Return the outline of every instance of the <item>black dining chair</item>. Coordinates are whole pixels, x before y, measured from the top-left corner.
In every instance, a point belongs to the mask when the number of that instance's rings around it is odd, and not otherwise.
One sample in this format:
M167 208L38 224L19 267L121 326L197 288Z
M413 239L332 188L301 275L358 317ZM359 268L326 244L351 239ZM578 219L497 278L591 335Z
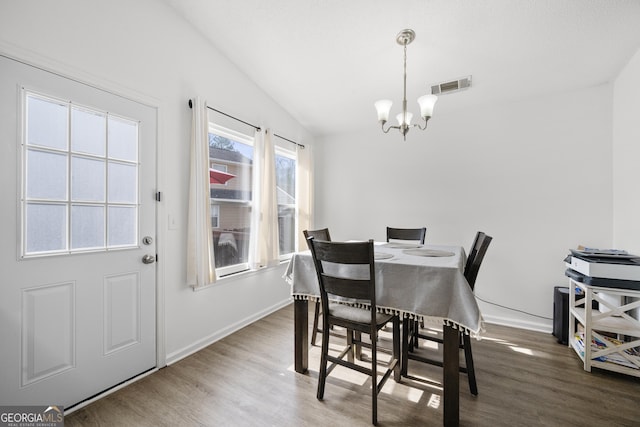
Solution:
M303 233L310 250L311 249L309 245L309 237L313 237L318 240L331 241L330 233L328 228L322 228L324 229L310 230L303 230ZM321 305L320 301L316 301L314 309L314 315L311 341L311 345L316 346L317 332L323 333L322 329L319 328L319 317L321 313Z
M397 228L387 227L387 242L391 242L395 240L410 241L416 241L423 245L425 241L426 231L426 227L418 228Z
M373 425L377 425L377 396L387 380L393 373L395 382L400 380L400 323L398 315L377 312L376 299L374 252L373 239L366 242L333 242L317 240L310 236L308 240L319 282L323 316L322 315L323 330L328 331L332 325L343 327L347 330L347 346L336 356L329 353L329 334L323 332L317 394L317 399L322 400L324 396L326 378L337 365L346 367L368 375L371 379L372 421ZM378 381L378 332L389 322L393 322L393 341L392 356L381 377ZM356 344L370 349L370 367L354 360L353 355ZM358 306L330 301L328 296L357 300ZM358 337L362 334L369 334L369 342L362 342Z
M481 231L477 232L466 262L464 271L464 275L472 291L474 290L475 283L479 270L492 238ZM459 348L464 351L465 359L465 366L460 366L460 372L466 373L468 377L470 392L474 395L478 394L476 378L471 347L471 336L461 332ZM409 333L403 332L402 361L402 376L408 376L408 360L414 360L443 367L443 361L428 358L413 352L409 344ZM422 334L418 332L418 336L423 339L441 344L443 343L441 335L430 335ZM405 317L404 322L405 331L411 328L408 328L410 320Z
M402 242L415 242L422 245L425 243L426 227L418 228L400 228L386 227L386 234L387 242L401 241ZM413 348L418 345L418 341L419 337L418 332L418 322L424 322L421 320L413 320L408 323L409 334L411 338L408 344L410 350L413 351Z

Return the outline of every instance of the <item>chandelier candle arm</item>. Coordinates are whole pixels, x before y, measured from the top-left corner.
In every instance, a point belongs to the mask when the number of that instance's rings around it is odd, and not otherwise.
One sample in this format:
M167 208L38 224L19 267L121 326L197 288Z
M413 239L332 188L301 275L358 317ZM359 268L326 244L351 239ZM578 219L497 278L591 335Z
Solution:
M396 42L403 46L404 53L403 64L403 93L402 112L396 116L399 126L390 126L385 130L384 126L388 120L392 103L390 100L379 100L374 105L377 111L378 120L384 133L388 133L390 129L398 129L406 141L406 135L411 127L416 127L422 130L426 129L428 121L431 117L433 113L434 106L437 100L437 96L429 94L418 97L418 103L420 107L420 113L421 117L424 121L424 126L417 124L410 125L413 114L407 111L406 86L406 82L407 74L406 70L407 54L407 45L411 43L415 38L415 32L410 29L406 29L397 34Z

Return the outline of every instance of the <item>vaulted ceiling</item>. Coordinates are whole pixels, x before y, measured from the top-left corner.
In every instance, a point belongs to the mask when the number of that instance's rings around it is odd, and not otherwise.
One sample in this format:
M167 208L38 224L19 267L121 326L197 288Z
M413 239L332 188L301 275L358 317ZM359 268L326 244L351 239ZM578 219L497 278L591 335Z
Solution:
M377 125L373 103L382 97L393 100L392 116L401 110L403 48L395 42L397 33L405 28L414 29L416 38L407 51L407 97L409 110L419 114L416 98L430 91L431 85L469 75L474 76L469 90L440 96L433 115L454 113L457 108L481 108L487 104L505 102L525 97L548 97L554 93L593 86L612 81L640 46L640 0L228 0L164 0L249 77L313 134L320 135Z

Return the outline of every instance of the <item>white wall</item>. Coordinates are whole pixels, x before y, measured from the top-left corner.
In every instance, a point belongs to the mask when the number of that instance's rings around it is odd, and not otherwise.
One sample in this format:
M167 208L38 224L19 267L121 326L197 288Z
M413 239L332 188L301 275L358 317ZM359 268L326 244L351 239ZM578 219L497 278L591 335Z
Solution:
M426 131L412 130L409 135L413 139L404 144L397 130L384 135L372 120L371 127L350 135L336 135L318 139L316 146L316 226L329 226L335 239L364 238L385 239L385 227L427 226L427 241L431 243L470 246L476 231L481 230L494 237L476 284L476 294L483 299L549 318L543 319L481 303L485 320L551 331L553 286L567 286L563 260L569 249L579 244L609 248L612 242L612 182L611 121L612 89L609 84L578 91L520 100L500 105L486 105L479 109L456 111L448 115L438 115L437 109ZM449 97L441 100L453 104L456 94Z
M638 74L640 59L638 53L616 81L615 90L608 85L441 115L437 111L426 132L413 130L404 144L398 134L381 134L375 123L359 132L326 137L316 143L316 226L329 226L335 238L384 238L384 226L428 226L428 242L469 246L477 229L495 237L477 281L476 294L487 300L551 318L553 285L566 285L562 260L570 247L581 244L603 247L620 246L640 253L639 202L632 187L638 180L638 127L632 123L639 110L640 88L633 76ZM166 352L173 360L287 301L290 289L281 279L282 267L236 279L196 293L184 285L185 264L188 146L191 112L186 106L188 98L199 95L220 109L304 143L313 145L312 136L162 3L151 0L96 2L65 0L52 2L0 0L0 50L150 101L159 107L160 188L164 194L159 220L160 270L164 295ZM550 321L480 303L487 320L550 330ZM174 216L178 229L168 230L167 217ZM441 101L455 103L454 95Z
M638 50L627 65L623 69L614 83L613 126L613 181L614 245L635 254L640 254L640 128L638 117L640 117L640 66L640 50Z
M78 0L38 1L33 0L17 1L2 0L0 4L0 51L19 57L107 88L134 95L159 107L159 188L165 197L160 206L158 243L160 258L159 267L165 314L160 320L166 328L166 353L171 361L208 342L224 335L289 300L290 288L282 279L283 267L248 275L239 279L222 281L214 287L196 292L185 285L186 271L185 259L189 138L192 114L186 103L190 97L200 96L218 109L260 126L271 127L276 133L306 144L313 144L311 136L281 108L207 42L161 2L150 0L116 0L104 2ZM175 218L176 230L168 230L168 216ZM13 161L3 157L2 162Z

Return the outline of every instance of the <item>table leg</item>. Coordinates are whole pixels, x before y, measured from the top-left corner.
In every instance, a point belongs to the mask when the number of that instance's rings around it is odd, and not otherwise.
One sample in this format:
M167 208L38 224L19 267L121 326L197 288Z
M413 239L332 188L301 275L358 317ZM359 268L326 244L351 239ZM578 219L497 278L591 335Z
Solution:
M444 326L443 330L444 334L443 339L443 360L444 364L443 371L443 377L444 413L443 422L444 426L449 427L453 426L456 427L459 425L459 331L450 326Z
M306 373L308 368L308 349L309 345L308 328L308 300L294 299L294 363L295 371L299 373Z

